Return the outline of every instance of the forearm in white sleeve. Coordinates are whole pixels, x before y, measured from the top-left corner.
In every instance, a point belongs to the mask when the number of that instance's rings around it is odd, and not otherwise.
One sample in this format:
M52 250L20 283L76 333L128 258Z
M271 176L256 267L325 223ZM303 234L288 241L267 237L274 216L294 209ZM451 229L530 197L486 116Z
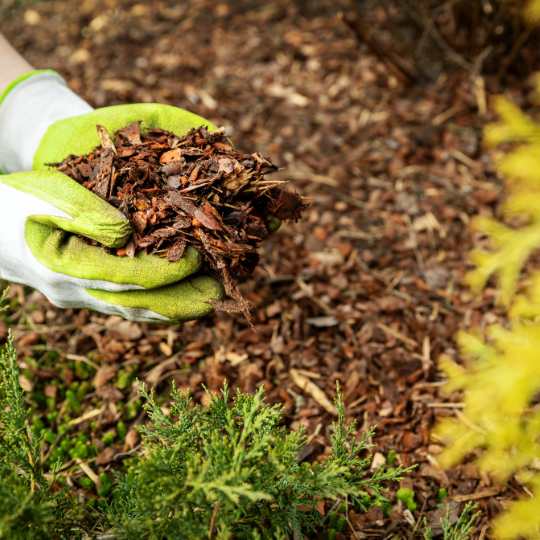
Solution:
M33 71L20 77L7 88L0 100L0 170L4 172L12 172L32 169L34 155L43 136L50 125L59 120L92 111L92 107L70 89L62 77L54 71Z

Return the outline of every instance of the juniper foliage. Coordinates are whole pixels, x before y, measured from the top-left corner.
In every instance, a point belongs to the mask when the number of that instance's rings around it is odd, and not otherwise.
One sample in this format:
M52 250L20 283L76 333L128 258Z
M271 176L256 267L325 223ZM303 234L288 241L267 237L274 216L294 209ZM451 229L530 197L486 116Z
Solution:
M54 493L43 474L40 458L39 441L33 437L29 424L23 393L18 380L19 373L16 361L16 354L10 337L6 346L0 349L0 538L7 538L15 540L30 538L35 539L57 537L67 537L71 524L70 512L65 496L62 492Z
M423 540L433 540L442 536L442 540L470 540L476 528L476 524L480 515L475 504L469 502L463 508L460 514L456 520L452 522L449 509L441 520L440 524L441 534L439 535L435 534L431 527L428 526L426 518L423 521Z
M301 462L299 455L306 442L305 434L300 431L291 431L281 425L281 407L265 405L262 388L254 395L237 393L230 404L229 390L225 387L221 394L213 396L208 407L195 406L186 393L173 390L171 408L166 412L158 405L154 396L142 389L151 423L142 430L143 454L134 460L125 476L121 477L114 493L110 513L111 522L115 522L114 534L119 538L145 537L158 538L298 538L326 529L328 516L318 510L318 506L326 501L344 502L364 509L384 502L384 490L390 481L399 479L404 470L382 468L370 473L368 457L362 457L369 445L367 435L358 440L354 424L345 424L343 404L338 398L339 418L335 424L331 455L320 463Z

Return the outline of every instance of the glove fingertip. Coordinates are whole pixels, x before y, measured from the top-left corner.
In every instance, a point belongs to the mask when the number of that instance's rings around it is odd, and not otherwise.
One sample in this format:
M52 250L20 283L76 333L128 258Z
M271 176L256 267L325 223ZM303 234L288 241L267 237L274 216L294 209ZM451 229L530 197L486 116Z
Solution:
M200 276L191 279L187 279L177 283L156 289L113 292L88 288L86 292L93 298L111 306L120 306L124 312L132 311L135 316L130 318L142 320L151 320L172 322L179 322L197 319L209 314L214 310L213 302L220 300L224 295L223 285L209 276Z

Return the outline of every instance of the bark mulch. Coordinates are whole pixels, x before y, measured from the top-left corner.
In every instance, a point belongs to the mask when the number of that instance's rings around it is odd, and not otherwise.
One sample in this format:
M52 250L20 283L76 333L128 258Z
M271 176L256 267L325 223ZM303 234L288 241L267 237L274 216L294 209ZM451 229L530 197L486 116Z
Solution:
M500 183L481 145L481 127L486 120L487 96L497 85L460 71L441 75L436 82L406 87L362 45L335 11L346 2L257 1L215 2L208 0L133 2L126 0L85 0L76 10L67 2L55 0L15 9L3 21L2 30L35 66L57 68L75 89L95 107L125 102L156 101L185 107L225 127L237 147L267 155L282 169L271 178L292 180L301 194L313 201L299 223L287 223L261 246L261 263L240 289L252 306L253 327L239 315L219 313L204 320L171 327L139 324L85 311L55 309L38 293L14 286L10 291L19 306L12 320L21 361L31 384L50 386L58 376L77 381L77 364L91 363L92 391L84 398L79 428L88 432L100 450L97 460L88 462L94 470L109 470L138 444L132 426L141 416L125 405L137 403L132 380L135 375L164 392L172 379L204 401L203 384L216 391L225 379L249 393L264 384L269 401L283 403L290 426L306 425L310 436L307 457L315 458L327 450L328 425L336 416L332 400L338 380L343 390L348 413L363 428L376 425L374 448L376 461L394 451L402 465L419 464L403 485L413 487L419 504L413 517L397 502L389 518L374 510L366 516L351 515L351 526L360 538L415 538L413 522L425 517L434 524L440 515L438 489L447 488L454 509L471 499L478 502L483 514L476 538L485 538L488 519L497 513L508 498L521 494L518 484L502 489L467 463L445 472L436 465L441 446L429 437L435 418L459 413L459 400L441 397L437 360L441 353L456 355L453 336L460 327L487 325L497 317L492 290L475 299L461 284L472 239L467 226L472 215L493 212L500 198ZM129 424L126 440L106 446L98 439L122 417ZM33 366L28 358L51 363L47 369ZM72 476L84 473L73 464Z
M198 249L205 264L202 271L211 270L223 283L225 291L232 301L232 305L220 301L221 309L231 312L241 311L249 319L249 307L238 288L238 279L251 275L259 261L257 248L272 232L272 219L277 227L281 221L299 220L306 205L298 194L283 189L284 181L268 179L265 175L276 171L277 167L258 153L247 154L237 151L222 131L211 132L202 124L181 137L161 129L152 129L142 133L140 122L134 122L118 130L112 137L104 126L96 126L101 144L85 156L67 156L64 162L51 164L118 209L129 219L134 231L126 245L116 250L115 255L132 257L141 252L163 256L173 263L180 260L189 246Z

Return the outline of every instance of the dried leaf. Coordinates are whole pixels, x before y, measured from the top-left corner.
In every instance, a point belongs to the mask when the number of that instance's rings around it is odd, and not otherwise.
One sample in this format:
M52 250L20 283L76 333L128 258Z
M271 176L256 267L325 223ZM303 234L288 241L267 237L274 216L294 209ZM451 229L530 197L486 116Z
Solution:
M161 164L167 164L176 162L181 163L184 161L182 157L182 152L180 148L176 148L165 152L161 155L159 160Z
M137 445L138 439L138 434L136 430L132 428L133 429L130 429L126 435L124 445L124 451L132 450Z
M31 381L25 376L23 374L19 374L19 383L22 389L26 392L31 392L33 389L33 385Z
M183 257L187 244L186 239L179 239L176 243L171 246L167 252L167 259L171 262L175 262L179 260Z

